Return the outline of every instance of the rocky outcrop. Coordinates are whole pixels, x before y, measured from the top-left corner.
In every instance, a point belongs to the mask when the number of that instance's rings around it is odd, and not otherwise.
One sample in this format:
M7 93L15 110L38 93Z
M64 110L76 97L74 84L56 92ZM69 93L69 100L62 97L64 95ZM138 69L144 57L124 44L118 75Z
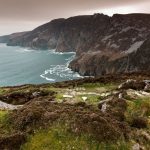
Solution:
M126 72L135 72L142 71L147 72L145 71L150 71L150 67L149 66L150 62L149 58L150 54L149 44L150 45L150 39L146 40L138 50L131 53L121 52L120 54L119 52L115 53L111 52L105 53L95 52L83 54L82 55L78 57L70 63L70 67L74 70L78 72L83 75L89 75L93 76L100 75L108 74L113 73L111 74Z
M0 41L7 42L7 44L13 46L15 45L34 48L35 49L55 49L59 52L68 52L72 51L76 52L76 59L70 63L70 68L75 71L77 71L82 75L91 75L93 76L111 73L129 72L138 71L145 71L150 69L148 66L149 62L149 46L150 18L150 14L130 14L124 15L116 14L111 17L103 14L93 14L95 15L83 16L79 16L73 17L66 19L58 19L54 20L35 29L33 31L24 33L21 35L6 37L0 37Z

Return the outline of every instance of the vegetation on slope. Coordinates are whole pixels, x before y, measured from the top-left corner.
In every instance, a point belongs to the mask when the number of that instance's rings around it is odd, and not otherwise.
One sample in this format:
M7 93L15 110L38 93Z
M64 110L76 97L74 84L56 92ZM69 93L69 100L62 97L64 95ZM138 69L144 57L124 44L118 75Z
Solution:
M121 89L118 88L119 82L122 83L122 79L117 81L112 77L106 77L98 79L84 79L76 81L65 82L53 84L33 85L27 85L16 87L12 87L0 88L0 99L1 101L17 105L22 105L16 110L0 110L0 149L7 149L38 150L56 149L73 150L83 149L92 150L130 150L137 146L146 150L148 150L150 146L150 93L143 90L143 76L137 76L137 82L133 81L130 86L125 84ZM64 95L71 95L71 98L64 97ZM146 93L141 94L141 90ZM86 100L82 99L87 96ZM148 77L144 78L144 79L148 79Z

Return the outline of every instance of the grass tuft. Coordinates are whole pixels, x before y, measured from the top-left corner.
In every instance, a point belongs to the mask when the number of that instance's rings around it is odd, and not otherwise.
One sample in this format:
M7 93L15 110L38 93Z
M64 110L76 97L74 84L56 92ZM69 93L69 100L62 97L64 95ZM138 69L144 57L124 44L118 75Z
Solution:
M119 142L115 144L109 143L99 143L91 138L90 136L86 135L76 135L70 132L69 131L65 126L60 125L56 125L48 129L43 129L36 132L35 133L33 136L29 136L27 142L20 148L23 150L128 150L131 148L129 144L122 141Z

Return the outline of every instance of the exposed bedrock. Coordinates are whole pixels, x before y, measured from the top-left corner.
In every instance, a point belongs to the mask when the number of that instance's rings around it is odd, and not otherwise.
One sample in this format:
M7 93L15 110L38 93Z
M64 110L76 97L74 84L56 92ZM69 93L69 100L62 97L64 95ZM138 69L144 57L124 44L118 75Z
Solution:
M150 71L150 51L149 44L150 46L150 41L148 38L143 44L137 51L129 54L124 53L120 54L121 53L116 53L112 54L112 53L106 55L105 53L94 53L94 52L89 54L87 53L83 54L75 59L70 63L70 68L78 72L82 75L89 75L94 76L108 74L113 73L111 74L126 72L135 72L144 71L142 72Z

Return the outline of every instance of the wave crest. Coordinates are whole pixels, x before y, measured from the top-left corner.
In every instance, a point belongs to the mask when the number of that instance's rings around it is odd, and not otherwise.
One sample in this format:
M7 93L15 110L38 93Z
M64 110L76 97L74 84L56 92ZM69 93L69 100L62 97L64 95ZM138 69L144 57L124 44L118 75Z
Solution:
M68 67L70 62L74 59L75 55L73 55L65 60L68 61L63 65L50 65L50 68L44 71L44 73L40 75L43 78L49 81L53 82L57 81L57 78L61 78L63 82L65 80L70 80L82 78L83 77L78 74L79 73L74 72L69 68ZM51 78L49 77L53 76L56 78ZM55 53L56 55L56 52Z

